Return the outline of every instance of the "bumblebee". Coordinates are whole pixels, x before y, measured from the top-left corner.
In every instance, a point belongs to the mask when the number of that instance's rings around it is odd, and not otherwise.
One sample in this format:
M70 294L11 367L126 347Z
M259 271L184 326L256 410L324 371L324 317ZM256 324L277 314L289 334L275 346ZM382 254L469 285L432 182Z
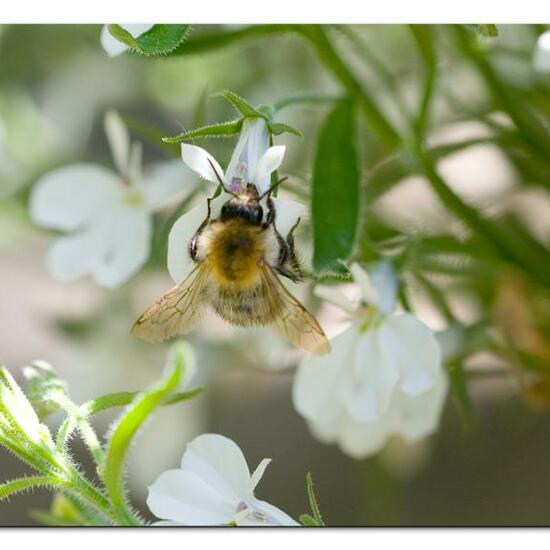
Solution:
M303 281L303 275L294 247L294 232L299 223L300 218L284 238L276 229L276 212L271 195L274 186L260 196L255 185L250 182L240 194L228 191L218 175L221 187L233 196L223 204L219 217L213 218L211 212L211 198L207 199L207 214L188 244L188 254L197 265L189 275L155 302L140 316L131 329L133 335L150 342L156 342L191 331L198 323L207 305L226 321L240 327L270 326L280 335L296 346L316 354L324 354L330 352L330 345L316 318L286 289L278 276L283 276L295 282ZM261 201L267 194L265 218Z

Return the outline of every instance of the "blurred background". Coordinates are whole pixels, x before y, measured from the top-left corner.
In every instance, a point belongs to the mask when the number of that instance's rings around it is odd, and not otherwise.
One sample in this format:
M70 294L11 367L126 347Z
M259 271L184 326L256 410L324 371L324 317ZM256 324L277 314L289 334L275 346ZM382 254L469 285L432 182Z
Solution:
M438 259L407 276L407 292L417 314L434 329L451 336L465 374L463 384L453 384L438 434L413 446L394 439L378 456L353 461L335 447L318 444L293 408L290 393L296 356L267 334L233 330L212 317L190 338L198 357L197 383L208 390L196 400L159 411L142 432L131 452L129 480L135 503L144 502L147 489L161 471L177 466L187 441L204 431L224 434L239 443L253 468L263 457L273 457L258 494L295 517L307 509L304 476L311 470L324 517L328 525L548 525L550 514L550 300L546 286L515 267L495 278L478 257L440 252ZM202 124L230 119L232 110L223 100L209 97L221 89L232 89L254 104L269 103L297 93L336 95L341 92L304 39L291 33L235 43L220 49L166 58L108 57L99 43L100 25L6 25L0 31L0 359L20 380L22 367L37 358L49 361L67 382L77 403L107 392L141 389L157 379L164 365L169 345L150 346L129 336L129 327L140 312L172 284L165 267L165 247L155 245L147 266L118 290L104 290L86 278L69 283L56 282L46 269L45 252L54 235L30 223L27 198L35 181L53 168L81 160L112 165L103 130L104 112L115 108L128 123L133 139L143 141L145 162L170 158L178 154L157 139ZM488 216L501 221L519 250L535 247L539 254L534 269L549 275L550 215L550 164L534 156L508 113L497 104L484 72L459 48L449 27L431 28L430 38L437 54L437 86L424 142L436 151L439 170L453 191ZM412 251L464 235L460 222L455 222L421 176L394 168L392 152L381 146L369 128L360 125L358 133L365 191L363 246L389 239L404 240ZM333 30L335 39L384 112L400 127L404 125L403 113L419 103L425 71L408 26L370 25ZM532 65L536 41L544 26L499 26L498 37L478 37L480 50L513 92L516 105L535 107L547 132L550 118L550 77ZM281 136L276 142L288 145L284 170L306 198L318 129L330 105L321 103L288 107L279 118L301 129L305 138ZM35 525L29 510L49 507L52 497L45 491L0 502L0 525ZM0 449L0 478L9 480L26 469ZM235 140L209 140L205 147L226 164ZM443 315L432 300L434 287L443 292L453 316ZM195 26L194 34L232 31L228 26ZM321 322L331 329L336 313L328 307L319 312ZM114 416L104 412L95 421L102 434ZM91 462L76 440L74 446L84 465ZM157 228L172 214L170 208L157 215ZM484 336L504 333L505 346ZM307 244L307 226L301 236Z

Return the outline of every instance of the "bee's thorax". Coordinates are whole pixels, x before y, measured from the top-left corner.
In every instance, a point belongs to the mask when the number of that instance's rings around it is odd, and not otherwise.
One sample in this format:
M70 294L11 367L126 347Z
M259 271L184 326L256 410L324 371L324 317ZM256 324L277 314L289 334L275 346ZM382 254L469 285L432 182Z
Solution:
M211 224L207 236L207 250L206 259L209 263L212 271L212 275L218 285L228 285L237 288L246 288L256 284L259 275L258 268L265 255L265 234L260 227L252 225L241 219L234 219L224 222L216 222Z

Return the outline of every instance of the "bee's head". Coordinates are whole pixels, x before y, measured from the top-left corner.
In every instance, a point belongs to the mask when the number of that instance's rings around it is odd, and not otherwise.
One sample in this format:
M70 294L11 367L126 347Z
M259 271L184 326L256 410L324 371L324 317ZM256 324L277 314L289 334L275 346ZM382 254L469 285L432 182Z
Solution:
M253 184L248 184L246 190L233 197L224 203L221 210L221 220L226 221L237 218L243 219L254 225L261 225L263 218L263 210L260 204L258 191Z

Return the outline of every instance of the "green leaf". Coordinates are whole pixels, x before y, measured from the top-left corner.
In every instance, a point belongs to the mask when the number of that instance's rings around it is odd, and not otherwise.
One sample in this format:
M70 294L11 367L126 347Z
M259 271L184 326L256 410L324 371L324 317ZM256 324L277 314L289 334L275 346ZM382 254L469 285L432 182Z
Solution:
M106 460L103 478L105 486L114 506L123 506L125 502L123 479L124 461L131 441L138 430L144 422L151 414L181 382L186 365L190 359L191 351L187 345L180 344L176 349L175 358L167 375L160 381L156 387L137 396L115 425L108 443Z
M227 100L234 106L237 111L245 117L254 118L263 118L267 120L267 116L252 105L243 98L237 94L229 90L223 90L213 95L216 97L219 96L223 97Z
M484 37L493 38L499 35L498 27L494 24L476 24L475 27L480 36Z
M31 490L38 487L45 487L49 488L59 483L59 480L55 480L49 476L28 476L9 481L0 485L0 501L5 499L12 495L22 492Z
M90 416L114 407L125 406L131 403L141 392L116 392L99 397L86 403L82 407L83 415ZM193 398L203 393L204 388L197 388L187 392L179 392L173 393L166 398L162 405L169 405L182 402Z
M351 101L341 101L329 114L321 130L315 155L311 209L314 239L314 252L313 261L315 269L320 271L335 269L339 260L348 258L352 250L357 232L359 212L360 186L357 158L354 142L354 107Z
M173 25L161 24L156 24L150 29L136 38L119 25L112 24L108 26L109 32L119 41L127 45L130 49L146 56L165 55L169 54L175 50L187 37L190 29L190 24Z
M225 137L238 134L240 131L242 126L243 118L239 119L205 126L182 133L176 136L171 136L163 137L162 140L167 143L178 143L187 140L192 139L214 137Z
M312 515L316 525L323 526L325 525L320 512L316 497L314 490L313 480L311 472L307 472L306 477L306 483L308 498Z
M268 126L272 134L276 135L280 135L284 133L289 133L295 135L299 137L304 137L301 131L289 125L282 123L268 122Z
M60 406L58 402L46 397L52 393L59 392L67 395L67 385L65 381L59 379L53 368L49 364L42 361L36 361L30 366L28 366L23 369L24 374L27 379L27 396L31 404L34 408L40 420L59 410Z

